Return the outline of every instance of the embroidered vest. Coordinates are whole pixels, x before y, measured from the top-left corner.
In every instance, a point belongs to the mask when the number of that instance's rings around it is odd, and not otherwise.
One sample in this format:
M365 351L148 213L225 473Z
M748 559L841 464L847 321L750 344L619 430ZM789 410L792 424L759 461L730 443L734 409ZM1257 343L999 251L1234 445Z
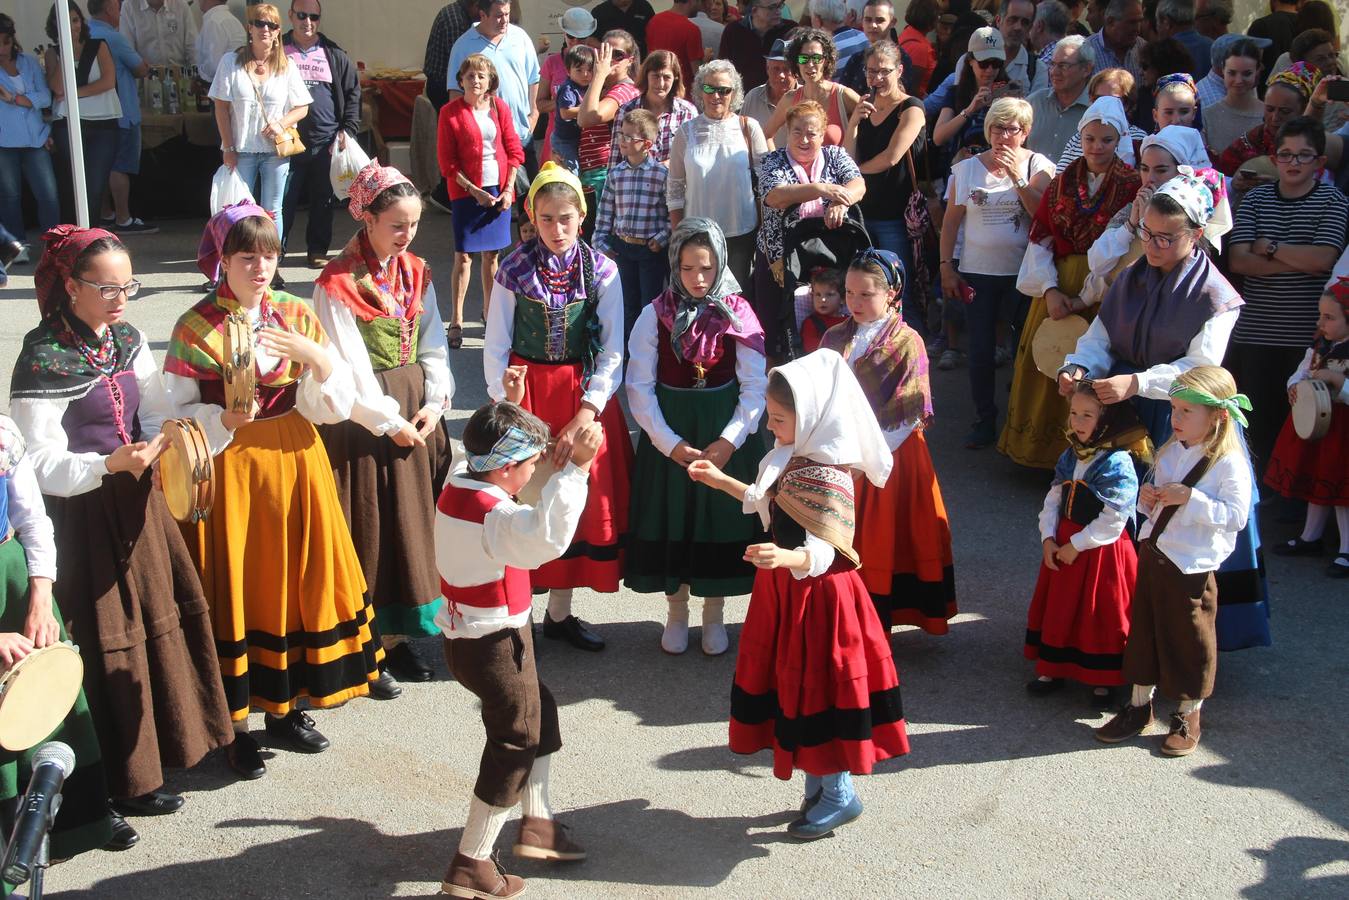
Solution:
M587 330L587 301L583 299L574 301L560 308L551 308L545 303L517 292L513 328L513 350L527 360L544 363L570 363L582 361L589 341Z
M664 324L658 322L657 349L657 383L672 388L717 388L736 380L735 368L736 364L737 342L727 335L723 335L713 359L704 363L701 375L694 363L678 359L670 344L670 331Z
M377 316L369 321L355 320L368 354L373 371L380 372L415 363L417 359L417 347L422 313L412 320L405 317Z

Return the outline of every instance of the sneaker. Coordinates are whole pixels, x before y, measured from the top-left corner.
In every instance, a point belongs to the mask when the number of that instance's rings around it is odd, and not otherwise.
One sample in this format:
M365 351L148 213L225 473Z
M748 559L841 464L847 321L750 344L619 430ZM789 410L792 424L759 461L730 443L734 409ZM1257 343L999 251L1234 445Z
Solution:
M926 341L926 346L929 356L938 356L947 349L947 340L944 334L935 337L930 341Z
M953 349L947 349L942 352L937 365L939 369L946 371L952 370L958 366L959 360L959 355L957 351Z
M145 222L141 219L133 216L127 223L115 223L111 230L115 231L119 236L142 234L146 235L159 233L159 226Z
M1189 755L1197 748L1201 735L1200 720L1201 710L1195 710L1188 714L1173 713L1171 717L1171 728L1160 749L1161 754L1171 757L1177 757Z
M30 246L27 244L22 244L19 251L12 261L13 265L26 264L30 262ZM7 263L4 265L8 266L12 263Z
M1152 705L1150 701L1146 706L1127 705L1108 722L1094 731L1095 737L1100 741L1107 743L1118 743L1139 735L1152 721Z

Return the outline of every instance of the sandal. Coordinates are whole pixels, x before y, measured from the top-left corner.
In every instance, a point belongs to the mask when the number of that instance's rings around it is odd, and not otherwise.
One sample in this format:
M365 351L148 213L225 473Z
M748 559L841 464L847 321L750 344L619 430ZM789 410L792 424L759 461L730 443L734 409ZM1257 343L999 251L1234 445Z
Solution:
M463 342L463 330L462 325L455 324L451 324L446 327L446 336L449 349L458 349L462 348Z

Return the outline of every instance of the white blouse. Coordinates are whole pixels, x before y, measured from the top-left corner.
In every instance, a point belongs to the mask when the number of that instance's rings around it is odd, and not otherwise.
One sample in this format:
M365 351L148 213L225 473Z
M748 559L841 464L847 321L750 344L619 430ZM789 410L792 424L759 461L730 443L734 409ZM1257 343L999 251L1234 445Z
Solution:
M1047 240L1043 243L1031 242L1027 247L1018 273L1016 285L1017 290L1029 297L1042 297L1049 289L1058 287L1058 274L1052 247L1052 240ZM1095 196L1101 188L1105 174L1087 173L1089 196Z
M311 304L332 345L351 370L356 394L349 418L378 437L396 432L409 424L400 413L398 401L382 393L354 315L343 303L333 301L323 288L316 283ZM437 307L434 286L428 283L423 300L424 313L421 317L418 336L417 361L424 373L424 410L430 415L430 423L435 425L449 408L456 387L448 363L448 348L443 324Z
M671 210L683 210L686 217L702 216L718 222L728 238L749 234L757 227L757 209L750 171L768 150L759 121L751 117L744 117L744 132L740 115L732 114L718 121L701 115L682 125L672 139L666 188L667 207ZM752 147L752 160L745 141L747 131Z
M265 103L265 108L258 103L258 96L247 65L241 66L235 53L226 53L220 60L208 94L212 99L229 102L233 145L239 153L276 154L274 140L263 136L262 131L269 121L279 120L294 108L309 105L313 98L304 83L297 67L288 63L283 71L273 75L257 86Z
M78 98L79 118L86 121L93 121L121 119L123 112L117 89L115 87L98 94ZM68 104L64 96L53 105L53 120L65 119L68 114ZM101 66L95 58L88 76L88 84L96 83L101 77Z
M1246 524L1250 512L1252 495L1252 471L1250 461L1244 452L1229 454L1213 462L1192 490L1189 500L1179 508L1157 541L1158 549L1186 575L1214 571L1234 551L1237 535ZM1203 455L1204 449L1200 443L1188 448L1175 440L1158 453L1151 482L1160 487L1181 482ZM1139 541L1147 540L1163 507L1145 507L1140 494L1137 510L1149 519L1139 529Z
M683 438L670 428L661 412L656 394L659 329L659 319L653 306L648 304L643 310L635 324L629 340L628 359L625 387L632 416L660 452L668 457ZM739 397L736 408L720 436L738 449L755 429L764 410L767 380L765 356L737 343L735 371L739 387Z
M8 518L15 537L23 548L30 577L43 577L55 580L57 575L57 556L54 538L54 526L45 511L45 506L31 457L25 452L11 467L6 486L8 497ZM17 426L0 415L0 428L18 433Z
M1306 352L1303 359L1296 370L1287 382L1287 387L1291 389L1296 384L1302 381L1310 379L1313 351L1310 347ZM1349 375L1349 361L1343 360L1329 360L1324 363L1325 368ZM1332 402L1349 405L1349 378L1347 378L1338 393L1334 394Z
M1167 401L1171 384L1180 373L1201 365L1221 366L1231 333L1238 319L1240 308L1216 314L1207 320L1187 348L1185 356L1172 362L1155 365L1134 375L1140 396ZM1074 351L1065 358L1064 366L1080 366L1086 370L1087 378L1104 378L1114 365L1109 334L1101 318L1097 317L1090 324L1087 331L1079 340Z
M497 186L499 182L499 167L494 145L497 135L497 127L492 112L492 106L482 109L473 109L473 115L481 134L482 160L482 175L478 187Z
M1111 544L1120 537L1131 515L1131 510L1117 510L1105 505L1102 512L1080 531L1073 535L1069 541L1079 552ZM1065 483L1061 482L1051 486L1045 498L1039 517L1039 528L1042 541L1055 538L1059 522L1060 500ZM1102 454L1098 453L1086 461L1076 460L1074 467L1072 479L1081 480L1088 467Z

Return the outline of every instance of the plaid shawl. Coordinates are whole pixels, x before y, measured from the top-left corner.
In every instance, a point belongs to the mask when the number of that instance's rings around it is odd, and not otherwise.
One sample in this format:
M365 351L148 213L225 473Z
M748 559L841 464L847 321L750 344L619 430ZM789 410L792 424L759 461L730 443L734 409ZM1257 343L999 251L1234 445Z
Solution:
M203 381L221 381L225 349L224 325L227 315L240 309L237 302L214 293L205 297L181 316L173 330L165 357L164 372ZM263 302L273 313L274 324L324 345L327 339L315 314L301 299L283 292L269 292ZM280 388L299 380L304 371L304 366L288 359L284 364L258 378L259 384Z
M316 281L331 298L347 307L360 321L369 322L378 317L404 318L415 322L420 315L426 288L431 280L430 268L424 260L406 251L394 256L386 270L381 268L363 227L352 238L337 257L328 263Z
M881 329L861 356L851 366L883 430L893 430L916 418L925 423L931 419L933 411L929 382L929 364L925 346L920 335L906 324L899 312L891 311L887 324ZM856 321L850 318L825 332L821 347L835 350L847 360L858 329Z

